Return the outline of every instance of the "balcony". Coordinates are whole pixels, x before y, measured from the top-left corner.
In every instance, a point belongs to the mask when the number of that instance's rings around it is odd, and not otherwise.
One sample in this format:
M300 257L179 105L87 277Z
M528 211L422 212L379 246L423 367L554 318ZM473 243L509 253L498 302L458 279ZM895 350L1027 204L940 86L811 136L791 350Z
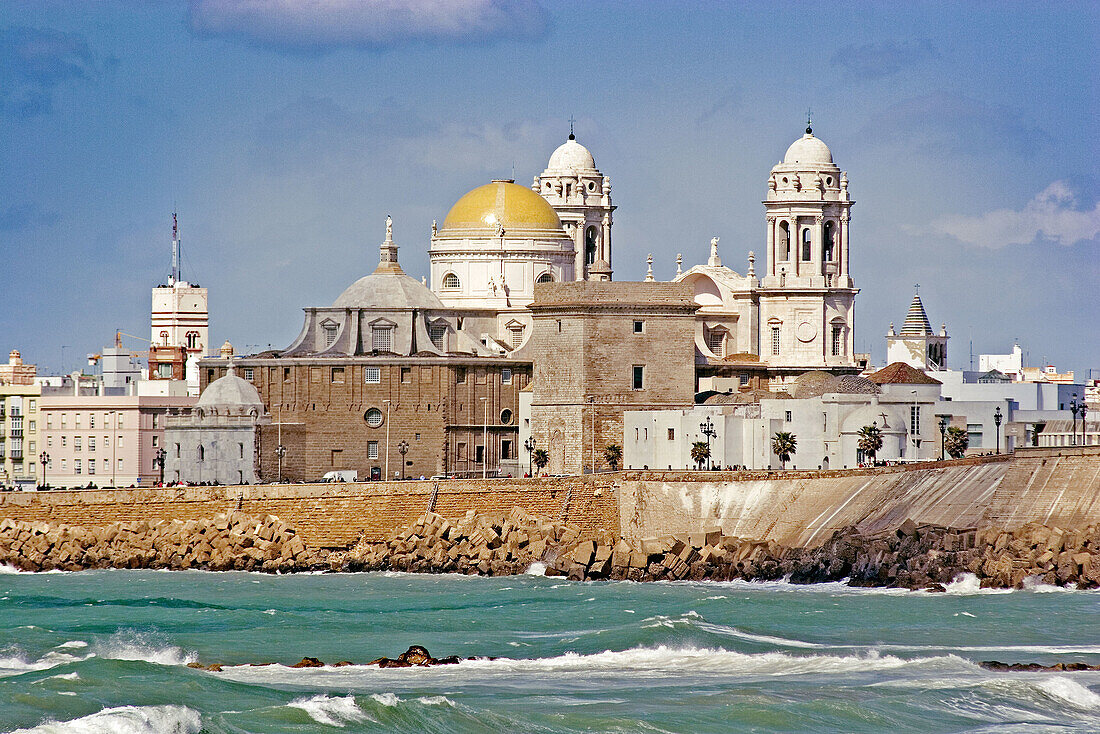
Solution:
M10 456L13 461L22 461L23 457L23 450L12 450Z

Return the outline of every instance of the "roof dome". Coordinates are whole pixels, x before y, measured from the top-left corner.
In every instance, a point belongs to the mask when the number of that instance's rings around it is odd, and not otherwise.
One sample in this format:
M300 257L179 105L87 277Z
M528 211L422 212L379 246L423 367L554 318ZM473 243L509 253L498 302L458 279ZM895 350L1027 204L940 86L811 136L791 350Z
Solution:
M509 237L518 230L556 230L561 234L561 223L555 211L543 197L526 187L520 186L509 180L495 180L489 184L473 189L458 200L445 218L442 230L476 231L496 236L500 225Z
M791 144L784 157L784 164L821 164L834 165L831 152L827 145L813 135L808 127L806 134Z
M829 386L828 392L844 394L877 394L881 392L881 388L874 382L865 377L858 375L843 375L833 381Z
M569 140L555 150L549 159L548 170L581 171L595 171L596 167L593 156L587 148L577 142L571 134Z
M250 382L236 375L234 370L231 366L228 374L210 383L202 393L197 402L195 407L207 411L228 411L244 414L255 408L260 415L264 412L264 406L257 390Z
M389 308L397 310L414 309L444 309L442 302L432 291L419 281L403 273L377 272L361 278L346 288L333 304L334 308Z
M898 413L895 407L873 402L858 408L849 414L843 419L841 432L847 434L857 433L864 426L875 425L882 434L904 434L906 430L904 417Z

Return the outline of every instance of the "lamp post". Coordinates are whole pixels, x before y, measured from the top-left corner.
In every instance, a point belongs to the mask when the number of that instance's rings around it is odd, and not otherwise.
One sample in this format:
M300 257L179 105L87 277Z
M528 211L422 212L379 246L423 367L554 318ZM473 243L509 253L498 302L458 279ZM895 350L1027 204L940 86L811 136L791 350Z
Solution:
M524 443L524 448L529 452L529 475L533 477L533 452L536 446L537 442L536 438L534 436L530 436Z
M163 486L164 482L164 477L165 461L167 453L163 447L157 450L154 460L159 469L160 485Z
M940 415L939 428L941 435L941 450L940 461L944 461L945 438L947 426L947 415Z
M713 466L713 462L710 454L711 438L716 437L717 433L712 421L709 415L704 422L700 424L700 432L706 437L708 454L707 459L709 471Z
M386 434L385 463L384 461L385 470L384 479L389 482L390 478L389 468L390 446L390 409L391 401L388 399L382 400L386 406Z
M483 479L487 479L487 469L489 448L487 438L487 415L488 401L486 396L478 398L483 402L483 451L482 455L483 475Z
M278 482L281 484L283 480L282 474L283 466L283 460L287 452L287 447L280 443L275 450L278 460Z
M47 452L43 451L39 457L40 462L42 466L43 484L44 488L48 487L47 480L47 467L50 457Z
M398 451L402 458L400 478L404 481L405 467L405 457L409 450L409 445L407 441L401 440L397 446Z
M1087 407L1084 401L1081 402L1080 409L1082 425L1082 446L1087 445L1086 436L1086 427L1085 420L1087 411Z
M1071 405L1070 410L1072 414L1073 418L1071 433L1071 445L1076 445L1076 440L1077 436L1076 431L1076 422L1077 416L1080 411L1080 406L1077 401L1077 394L1073 392L1073 398L1071 401Z
M1000 406L997 406L993 417L996 428L996 452L999 456L1000 434L1000 427L1003 419L1003 415Z

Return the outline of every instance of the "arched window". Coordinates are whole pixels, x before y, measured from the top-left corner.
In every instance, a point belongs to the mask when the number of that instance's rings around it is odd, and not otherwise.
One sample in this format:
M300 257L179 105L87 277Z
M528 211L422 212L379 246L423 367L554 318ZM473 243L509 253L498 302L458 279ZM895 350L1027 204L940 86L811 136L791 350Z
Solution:
M460 280L456 274L452 273L448 273L444 275L442 283L443 287L449 289L455 289L460 288Z
M823 262L832 262L834 258L834 246L835 236L834 223L831 221L827 221L824 226L823 234L824 238L822 249L823 258Z
M199 348L199 333L196 331L191 331L186 333L185 341L187 349L195 349Z
M789 225L786 221L782 221L779 226L777 247L778 259L782 261L786 261L790 259L790 234Z
M169 332L163 329L160 333L160 338L163 346L168 346L169 342Z
M591 226L587 228L585 235L585 260L586 264L591 265L595 262L596 258L597 240L597 233L596 228Z
M801 259L804 261L810 261L812 258L812 234L810 228L805 228L802 233L802 254Z
M546 272L537 277L536 283L549 283L554 282L553 274Z
M205 450L204 446L200 444L198 447L199 460L200 462L205 461Z

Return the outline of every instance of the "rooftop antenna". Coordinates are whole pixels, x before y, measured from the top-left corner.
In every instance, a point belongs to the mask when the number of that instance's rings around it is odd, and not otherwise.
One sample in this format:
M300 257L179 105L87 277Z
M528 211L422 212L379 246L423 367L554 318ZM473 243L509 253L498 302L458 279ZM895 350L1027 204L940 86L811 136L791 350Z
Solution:
M575 119L572 113L569 119L570 127L570 131L568 139L571 140L575 140L574 127Z
M807 108L807 121L806 134L812 134L812 112L811 108Z
M173 215L172 240L172 270L169 282L169 285L174 285L180 280L180 241L178 227L177 213L174 210Z

